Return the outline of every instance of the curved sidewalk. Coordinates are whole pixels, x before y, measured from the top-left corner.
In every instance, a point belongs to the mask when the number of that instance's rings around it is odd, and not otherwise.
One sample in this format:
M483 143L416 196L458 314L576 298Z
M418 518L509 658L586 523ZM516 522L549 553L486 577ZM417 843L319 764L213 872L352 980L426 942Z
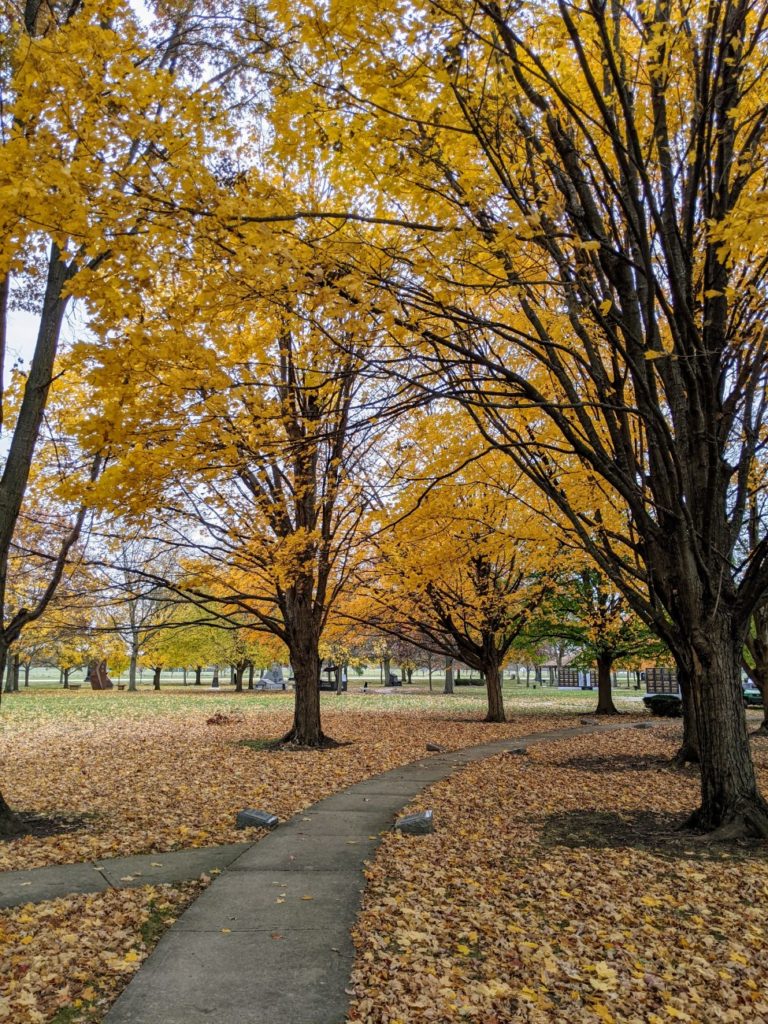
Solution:
M240 854L172 926L106 1016L103 1024L343 1024L347 1016L349 974L355 954L349 931L356 920L365 883L364 866L374 853L382 832L391 826L395 814L429 785L448 777L455 768L513 748L638 725L633 722L589 725L524 736L457 751L439 753L355 785L312 806Z

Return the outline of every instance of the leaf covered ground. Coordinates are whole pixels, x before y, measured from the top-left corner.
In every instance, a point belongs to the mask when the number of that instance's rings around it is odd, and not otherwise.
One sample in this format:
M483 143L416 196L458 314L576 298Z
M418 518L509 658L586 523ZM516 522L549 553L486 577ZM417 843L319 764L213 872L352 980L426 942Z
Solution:
M765 844L719 848L676 830L698 800L696 771L673 772L666 765L679 740L679 725L656 728L585 737L532 748L530 756L503 755L468 767L423 794L412 809L434 808L436 831L429 836L386 835L369 872L364 907L356 932L358 954L353 975L354 998L350 1021L372 1024L421 1024L464 1020L482 1024L666 1024L670 1022L752 1024L768 1023L768 849ZM754 740L763 791L768 791L768 740Z
M174 886L166 885L67 897L0 911L0 1021L10 1024L69 1024L98 1021L147 956L161 934L198 893L202 883L192 882Z
M224 695L59 693L20 695L4 707L0 773L3 794L13 808L60 820L64 831L0 843L0 871L131 854L243 841L243 833L233 826L238 809L260 806L286 819L321 798L361 780L424 755L427 741L455 748L576 724L573 712L516 714L508 724L490 725L482 722L481 702L416 699L334 698L326 701L323 718L325 731L344 745L331 751L272 751L259 746L286 733L291 721L292 694L228 697Z

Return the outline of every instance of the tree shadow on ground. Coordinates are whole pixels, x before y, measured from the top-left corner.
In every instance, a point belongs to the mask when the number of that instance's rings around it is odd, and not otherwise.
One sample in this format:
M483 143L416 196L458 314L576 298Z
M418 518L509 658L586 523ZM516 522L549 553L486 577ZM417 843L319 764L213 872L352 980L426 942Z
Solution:
M91 827L98 816L94 814L78 814L57 813L46 814L35 812L17 811L16 815L22 825L20 831L11 835L0 835L0 842L12 840L31 836L41 838L84 830Z
M567 769L575 769L590 772L601 773L610 772L614 773L629 772L657 771L661 769L671 769L670 758L659 755L613 754L608 756L591 755L571 758L563 761L558 761L558 765Z
M708 842L707 835L684 828L687 815L645 811L620 812L587 810L579 810L546 816L539 842L545 849L559 846L568 848L607 849L631 848L672 860L744 860L756 857L764 859L768 850L768 843L760 840L740 840L736 842Z

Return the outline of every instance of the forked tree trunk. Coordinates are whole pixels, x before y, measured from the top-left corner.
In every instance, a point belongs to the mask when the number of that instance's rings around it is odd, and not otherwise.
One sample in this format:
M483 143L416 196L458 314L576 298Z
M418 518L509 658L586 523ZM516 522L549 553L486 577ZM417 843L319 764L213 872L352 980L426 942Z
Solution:
M612 678L611 673L613 658L607 654L603 654L597 657L598 685L598 702L595 715L618 715L619 711L614 705L612 690Z
M729 613L720 611L710 616L706 629L692 630L692 641L686 672L690 680L698 732L701 767L701 806L689 821L691 825L715 833L715 838L736 838L749 835L768 839L768 805L758 790L743 707L741 679L741 650L743 641Z
M488 711L485 718L486 722L506 722L502 690L502 678L498 664L494 662L484 664L482 670L485 676L488 704Z

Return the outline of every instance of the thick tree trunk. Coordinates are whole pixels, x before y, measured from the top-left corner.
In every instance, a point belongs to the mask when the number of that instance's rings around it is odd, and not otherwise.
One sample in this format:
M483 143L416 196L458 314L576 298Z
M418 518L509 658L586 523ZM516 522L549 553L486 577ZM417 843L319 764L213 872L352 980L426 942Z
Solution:
M153 688L156 692L160 690L160 678L162 669L161 666L155 666L153 670Z
M388 656L383 659L383 686L389 686L391 667L391 660Z
M254 681L255 667L253 662L248 662L248 690L254 690Z
M502 722L506 721L502 690L502 678L498 664L491 662L483 665L483 672L485 676L488 702L488 711L485 718L485 722Z
M304 649L290 651L290 662L294 677L295 692L293 726L280 742L310 747L321 747L330 743L322 731L321 725L319 684L320 680L320 659L317 645L312 645L311 641L302 645Z
M235 667L234 683L235 691L239 693L243 692L243 680L246 664L245 662L240 662Z
M7 656L7 660L5 676L5 680L3 688L3 692L8 693L13 693L13 687L14 674L13 665L13 656Z
M597 657L598 683L598 702L595 715L618 715L619 713L613 702L611 673L613 658L607 654L603 654Z
M201 681L202 671L202 667L203 666L199 665L195 667L195 676L194 685L198 686L202 685L202 679Z
M447 657L445 665L445 675L444 694L454 694L453 660Z
M715 833L715 838L727 839L748 836L768 837L768 805L758 790L744 714L741 680L741 653L743 640L726 610L712 615L706 629L693 629L685 672L690 681L698 732L701 767L701 806L691 819L689 824Z
M29 687L30 683L29 683L31 667L31 662L27 662L24 666L24 686L25 688Z
M213 669L213 675L211 685L211 689L220 689L219 678L219 666L215 665Z
M66 667L63 671L63 688L68 689L69 687L69 677L71 669Z

